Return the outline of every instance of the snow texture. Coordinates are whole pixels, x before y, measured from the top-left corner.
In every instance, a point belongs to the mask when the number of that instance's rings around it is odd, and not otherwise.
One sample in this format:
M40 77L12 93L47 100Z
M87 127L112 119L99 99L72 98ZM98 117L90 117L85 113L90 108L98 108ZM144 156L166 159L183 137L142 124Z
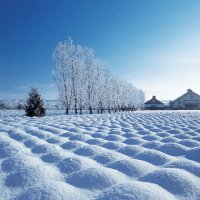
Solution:
M142 200L200 200L200 111L158 111L126 112L122 113L97 115L68 116L53 114L40 118L30 118L12 111L6 111L6 114L1 113L0 124L0 200L75 200L80 199L84 200L88 199L107 200L127 200L131 199Z

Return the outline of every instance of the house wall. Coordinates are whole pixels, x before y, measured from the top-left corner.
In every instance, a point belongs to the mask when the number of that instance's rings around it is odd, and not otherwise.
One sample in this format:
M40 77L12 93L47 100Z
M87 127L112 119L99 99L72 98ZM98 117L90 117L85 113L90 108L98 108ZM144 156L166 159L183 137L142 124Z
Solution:
M151 108L160 109L164 109L165 106L162 104L144 104L144 108L147 109L153 109Z

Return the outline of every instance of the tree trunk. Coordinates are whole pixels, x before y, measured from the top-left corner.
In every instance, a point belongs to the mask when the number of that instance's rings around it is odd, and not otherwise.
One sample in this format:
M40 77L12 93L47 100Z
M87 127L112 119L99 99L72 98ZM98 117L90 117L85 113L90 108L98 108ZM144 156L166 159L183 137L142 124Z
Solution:
M92 113L92 107L89 107L90 113L91 115Z
M69 113L69 109L66 109L66 115L70 114Z
M82 114L82 108L80 108L80 114Z

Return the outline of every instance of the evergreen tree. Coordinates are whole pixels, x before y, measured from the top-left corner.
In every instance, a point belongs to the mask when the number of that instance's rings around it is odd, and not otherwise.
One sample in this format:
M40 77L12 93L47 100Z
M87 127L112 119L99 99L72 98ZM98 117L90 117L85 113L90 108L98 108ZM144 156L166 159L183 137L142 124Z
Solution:
M43 100L40 94L39 94L37 89L35 88L31 88L30 93L29 91L28 97L26 101L25 111L27 116L33 117L34 116L41 117L39 116L44 116L45 114L46 108L44 106Z

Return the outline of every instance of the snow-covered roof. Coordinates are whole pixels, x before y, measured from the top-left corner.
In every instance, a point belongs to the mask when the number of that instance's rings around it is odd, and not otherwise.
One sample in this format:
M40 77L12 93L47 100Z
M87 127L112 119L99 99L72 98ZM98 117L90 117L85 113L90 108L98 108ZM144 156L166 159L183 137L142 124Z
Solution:
M200 99L200 95L199 95L190 89L188 89L187 92L182 95L171 102L173 103L179 100L185 96L189 94L193 94L199 97Z
M156 96L153 96L152 99L144 103L147 104L162 104L162 105L164 104L160 101L156 99Z

